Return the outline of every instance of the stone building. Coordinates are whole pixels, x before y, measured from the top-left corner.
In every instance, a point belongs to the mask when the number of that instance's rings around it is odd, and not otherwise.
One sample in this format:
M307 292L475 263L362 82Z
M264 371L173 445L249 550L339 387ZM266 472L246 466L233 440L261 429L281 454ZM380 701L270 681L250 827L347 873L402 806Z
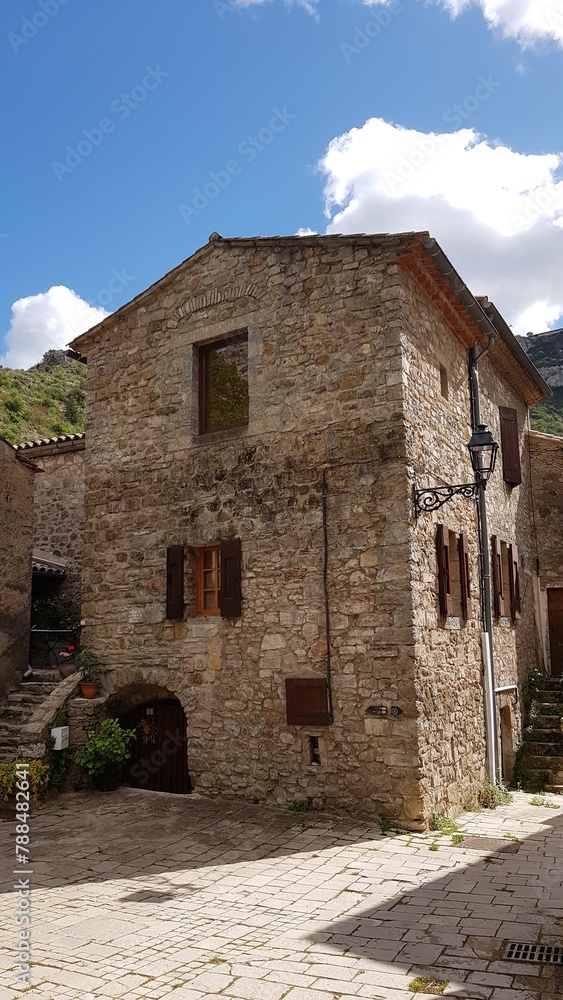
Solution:
M545 623L544 632L545 636L544 659L552 676L563 676L563 445L563 438L532 431L530 435L530 454L535 520L537 526L539 566L541 579L540 612Z
M515 694L540 658L541 642L534 608L535 552L525 440L528 406L550 392L491 303L475 300L429 234L224 240L214 233L205 247L71 345L88 363L83 602L84 640L106 663L104 711L116 713L140 732L129 780L144 787L231 793L281 804L297 801L395 819L418 829L437 811L455 812L481 788L486 771L479 543L475 502L458 496L438 511L414 517L413 488L474 481L466 444L473 428L467 351L480 353L481 416L504 449L487 491L494 589L495 714L505 771L509 771L521 721Z
M40 474L35 478L34 494L35 523L34 527L33 566L37 589L43 585L49 593L54 586L58 594L65 595L71 607L80 609L84 507L84 464L85 434L65 435L17 445L18 454L33 462Z
M33 535L33 501L34 471L32 465L9 444L0 437L0 697L17 686L27 665L31 592L31 570Z

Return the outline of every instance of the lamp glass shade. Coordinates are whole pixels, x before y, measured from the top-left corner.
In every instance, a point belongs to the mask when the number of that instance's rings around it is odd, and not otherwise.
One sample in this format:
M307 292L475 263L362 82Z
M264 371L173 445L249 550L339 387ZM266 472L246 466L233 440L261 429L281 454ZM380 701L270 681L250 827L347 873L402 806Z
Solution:
M487 481L494 470L498 449L498 445L494 440L491 433L484 424L480 424L477 429L472 435L470 440L467 445L470 455L473 469L476 475L483 480Z

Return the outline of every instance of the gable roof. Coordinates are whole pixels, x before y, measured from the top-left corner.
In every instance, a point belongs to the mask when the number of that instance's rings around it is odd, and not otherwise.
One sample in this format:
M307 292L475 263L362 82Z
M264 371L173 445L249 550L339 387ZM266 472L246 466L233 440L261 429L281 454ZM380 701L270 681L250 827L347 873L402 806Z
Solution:
M209 242L134 298L89 330L72 341L71 348L81 355L86 352L90 341L101 330L113 326L116 321L150 299L170 283L183 268L194 263L215 250L217 246L245 246L262 249L284 245L309 246L317 249L322 245L380 247L399 263L425 291L445 317L464 346L471 347L477 344L492 344L491 359L530 406L553 393L518 343L509 327L493 304L486 299L479 300L469 290L435 239L427 232L408 232L393 234L354 234L224 238L217 233L212 233Z

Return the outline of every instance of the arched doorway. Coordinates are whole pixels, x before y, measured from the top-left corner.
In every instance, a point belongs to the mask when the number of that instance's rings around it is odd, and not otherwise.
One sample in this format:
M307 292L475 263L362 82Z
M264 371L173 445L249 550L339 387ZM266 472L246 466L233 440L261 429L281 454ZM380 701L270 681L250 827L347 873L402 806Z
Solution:
M181 703L175 698L160 698L137 705L121 717L123 727L135 730L136 738L132 745L132 756L125 766L122 779L136 788L174 793L187 793L191 791L187 755L186 718Z

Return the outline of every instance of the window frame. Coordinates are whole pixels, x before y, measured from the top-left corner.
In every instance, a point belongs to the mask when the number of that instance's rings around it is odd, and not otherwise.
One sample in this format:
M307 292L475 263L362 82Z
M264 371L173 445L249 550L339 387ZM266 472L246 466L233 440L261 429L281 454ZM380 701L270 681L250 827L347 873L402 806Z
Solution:
M219 543L205 546L197 547L196 585L196 611L198 615L207 616L218 616L221 614L220 603L220 585L221 547ZM215 584L213 588L204 588L205 577L205 572L211 572L204 566L205 554L209 552L215 553L215 563L211 570L215 572ZM215 599L214 606L210 608L205 607L205 593L215 593Z
M238 343L246 343L248 352L248 330L241 330L204 344L197 345L198 373L198 430L200 436L217 433L248 426L249 418L239 421L213 428L208 428L206 411L207 395L206 388L208 368L207 358L212 351L219 350ZM247 387L249 396L248 372L247 374Z

